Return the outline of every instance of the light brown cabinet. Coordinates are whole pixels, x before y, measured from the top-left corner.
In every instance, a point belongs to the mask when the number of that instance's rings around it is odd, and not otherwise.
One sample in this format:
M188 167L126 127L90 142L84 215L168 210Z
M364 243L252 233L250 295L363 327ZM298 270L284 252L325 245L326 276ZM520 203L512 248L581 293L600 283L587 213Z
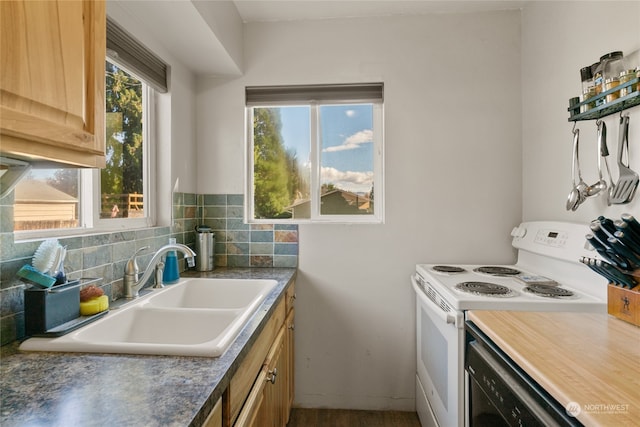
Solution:
M209 414L202 427L222 427L222 402L219 398L212 410Z
M294 344L295 330L295 300L296 300L295 285L293 282L286 292L286 311L287 313L285 321L285 368L287 372L286 376L287 380L287 387L286 394L288 398L287 400L285 424L288 423L290 413L293 403L295 393L294 386L294 378L295 348Z
M229 415L224 421L236 427L285 427L288 422L293 400L293 383L294 379L293 360L293 323L294 319L293 300L293 283L286 292L284 300L280 302L274 313L237 372L232 379L226 393L229 403L228 407ZM255 362L262 359L262 363Z
M286 413L285 424L289 422L289 416L293 405L294 395L294 362L295 358L294 345L294 330L295 310L292 308L288 314L285 323L285 364L287 383L286 395L287 397L285 413Z
M21 1L0 1L0 49L2 68L0 76L0 150L3 155L72 167L103 167L105 163L104 123L105 109L105 63L106 31L105 2L101 0L73 0Z

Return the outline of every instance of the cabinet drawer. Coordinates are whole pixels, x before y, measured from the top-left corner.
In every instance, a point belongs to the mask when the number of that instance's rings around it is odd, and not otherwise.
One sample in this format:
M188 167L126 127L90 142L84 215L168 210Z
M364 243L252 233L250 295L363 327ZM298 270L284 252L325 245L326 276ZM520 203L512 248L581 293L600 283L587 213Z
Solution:
M285 298L276 307L270 319L235 374L230 382L229 389L229 422L232 426L238 416L243 405L256 379L256 375L259 373L271 346L278 332L282 326L285 318Z

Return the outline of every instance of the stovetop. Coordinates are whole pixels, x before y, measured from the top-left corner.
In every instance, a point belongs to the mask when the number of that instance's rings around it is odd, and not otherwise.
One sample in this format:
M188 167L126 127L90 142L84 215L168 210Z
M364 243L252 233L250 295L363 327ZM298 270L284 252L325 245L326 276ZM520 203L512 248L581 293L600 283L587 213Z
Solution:
M416 269L416 279L424 292L435 292L455 310L485 309L498 310L535 311L559 311L606 312L606 301L561 282L525 269L518 265L467 265L445 264L417 264ZM485 288L489 289L487 294L479 293ZM432 290L426 291L424 287L430 287ZM533 292L540 292L547 295L541 295Z
M416 265L416 292L423 292L432 300L456 310L484 309L497 310L556 311L606 312L607 281L579 262L581 257L599 258L597 252L586 242L585 235L591 231L588 225L568 222L535 221L522 223L512 230L512 247L517 250L517 261L512 265L493 264L475 265L451 263L421 264ZM479 295L474 291L485 286L478 283L488 283L492 286L504 287L509 290L504 294L494 290L491 295ZM540 288L554 294L546 297L535 295L525 290L527 286ZM464 282L472 282L466 286L473 292L465 292L455 287ZM487 270L497 270L498 276L488 274L481 267L492 267ZM435 265L442 265L444 271L433 271Z

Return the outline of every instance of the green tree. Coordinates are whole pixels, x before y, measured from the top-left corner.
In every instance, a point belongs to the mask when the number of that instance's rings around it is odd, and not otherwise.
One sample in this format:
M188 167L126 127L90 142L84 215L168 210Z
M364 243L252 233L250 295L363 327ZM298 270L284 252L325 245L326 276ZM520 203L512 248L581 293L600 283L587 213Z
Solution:
M101 172L102 194L143 193L142 156L142 83L138 80L107 60L106 65L106 139L106 167Z
M71 168L56 169L53 177L47 179L47 183L53 187L61 191L74 197L78 197L78 170Z
M289 171L291 167L281 136L281 121L278 109L264 108L255 108L253 120L254 134L254 213L256 218L276 218L282 216L285 209L290 203L292 190L290 186Z

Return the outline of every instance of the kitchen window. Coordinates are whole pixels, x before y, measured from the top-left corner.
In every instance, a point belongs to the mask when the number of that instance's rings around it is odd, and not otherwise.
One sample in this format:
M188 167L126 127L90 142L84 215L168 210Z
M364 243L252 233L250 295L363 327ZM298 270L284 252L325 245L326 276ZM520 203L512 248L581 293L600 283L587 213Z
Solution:
M246 213L247 222L288 223L330 222L335 223L383 223L384 202L383 155L383 83L367 83L363 84L246 87L247 136Z
M166 75L167 66L144 46L108 17L107 26L107 58L105 62L106 152L106 167L102 169L34 169L16 186L14 196L14 229L21 238L44 237L78 233L85 228L95 231L140 228L154 225L154 167L154 154L151 133L154 115L153 98L155 91L167 92Z

